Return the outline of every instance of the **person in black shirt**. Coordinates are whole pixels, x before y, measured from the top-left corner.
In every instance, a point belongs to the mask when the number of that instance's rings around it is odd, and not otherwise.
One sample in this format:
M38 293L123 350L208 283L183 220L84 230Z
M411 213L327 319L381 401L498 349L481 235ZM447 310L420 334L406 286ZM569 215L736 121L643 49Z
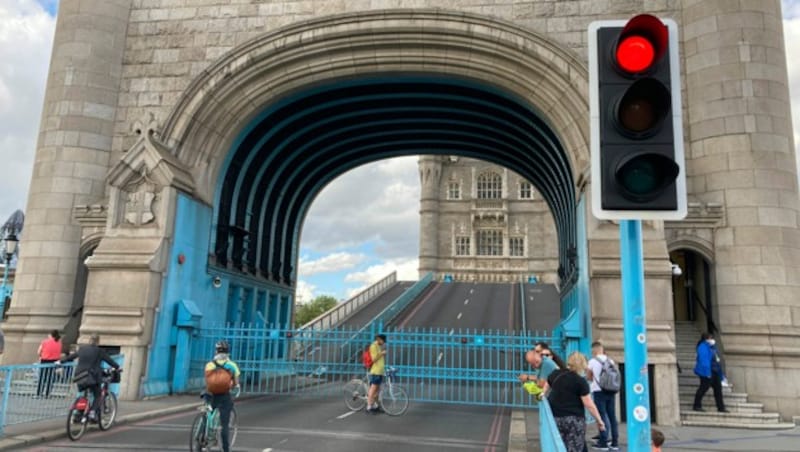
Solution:
M64 358L63 361L69 361L77 358L78 360L74 370L74 378L77 379L83 375L87 375L79 381L75 381L80 391L87 389L91 390L93 396L92 407L88 418L94 422L98 418L97 413L98 413L101 389L102 367L102 362L105 362L116 370L121 368L108 354L105 350L99 347L99 335L93 334L90 338L90 343L79 348L77 352L74 352Z
M580 352L573 352L567 360L567 369L560 369L549 375L545 389L550 388L548 399L560 434L568 452L584 452L586 425L584 407L588 410L597 421L598 427L601 431L605 430L605 426L591 397L588 382L582 375L588 365L586 359Z

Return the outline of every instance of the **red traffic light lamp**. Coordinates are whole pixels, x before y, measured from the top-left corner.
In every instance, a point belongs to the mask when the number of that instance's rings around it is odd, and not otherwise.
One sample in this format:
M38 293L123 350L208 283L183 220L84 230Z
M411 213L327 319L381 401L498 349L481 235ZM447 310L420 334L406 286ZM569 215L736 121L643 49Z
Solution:
M663 57L668 45L668 29L660 19L647 13L635 17L626 23L620 34L615 53L616 63L621 70L629 74L638 74L646 71Z

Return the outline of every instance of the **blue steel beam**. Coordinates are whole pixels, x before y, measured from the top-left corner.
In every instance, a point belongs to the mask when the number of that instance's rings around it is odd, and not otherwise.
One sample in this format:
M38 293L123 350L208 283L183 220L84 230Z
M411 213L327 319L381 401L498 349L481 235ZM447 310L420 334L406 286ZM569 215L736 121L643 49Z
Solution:
M239 263L257 267L271 278L291 285L292 271L285 266L293 263L299 225L304 217L307 206L317 193L305 190L296 192L302 199L300 213L286 216L282 208L251 209L252 200L266 193L260 190L250 190L261 185L249 183L264 175L275 176L271 165L262 163L310 157L294 148L281 155L267 138L283 134L283 140L276 141L289 147L285 134L294 131L294 138L315 136L309 133L297 135L296 121L300 118L311 120L314 112L329 112L330 102L320 102L340 93L340 85L309 91L310 95L299 99L285 99L278 102L272 110L259 116L259 124L246 127L247 137L237 139L238 148L232 153L216 205L218 234L214 239L216 243L215 253L223 265L229 254L227 225L234 224L242 227L247 224L247 214L252 214L249 229L252 235L257 224L258 234L253 237L249 254L237 259ZM570 266L565 257L567 247L575 244L574 217L574 187L567 158L553 133L533 110L520 101L509 96L498 97L498 92L491 87L455 86L462 82L449 80L433 83L429 80L395 79L402 81L404 87L427 100L448 105L453 114L474 114L469 108L504 110L506 117L494 128L498 130L509 125L508 112L523 116L522 121L536 128L536 134L550 143L527 152L549 161L518 164L527 155L497 156L497 152L479 152L477 157L503 164L519 172L530 179L544 195L554 212L560 235L560 250L562 265L568 271ZM341 120L355 108L354 102L369 98L382 104L399 94L408 102L410 92L388 94L384 85L386 79L367 81L357 81L337 102L340 109L335 117L328 116L328 122ZM264 210L271 210L274 214L269 222L271 241L259 244L258 239L265 238L263 217ZM374 160L394 155L406 155L414 152L406 149L375 155ZM260 258L253 253L282 243L289 247L274 248ZM234 251L243 252L244 237L237 237L234 246ZM348 166L343 165L330 169L332 177L341 174ZM430 87L438 87L442 91L451 90L458 95L442 95ZM281 109L285 110L285 121L279 121L282 117L270 114ZM363 91L373 90L372 96L360 96ZM280 217L290 220L280 225L276 224ZM439 151L464 155L447 148ZM549 176L547 182L541 183L541 174ZM285 190L291 185L281 183L280 188ZM285 195L278 194L277 199L285 199ZM275 198L264 196L265 202ZM393 112L397 114L401 109L395 108ZM490 103L482 97L492 98ZM505 133L506 140L512 135ZM249 190L245 196L243 189ZM485 116L479 122L486 121Z

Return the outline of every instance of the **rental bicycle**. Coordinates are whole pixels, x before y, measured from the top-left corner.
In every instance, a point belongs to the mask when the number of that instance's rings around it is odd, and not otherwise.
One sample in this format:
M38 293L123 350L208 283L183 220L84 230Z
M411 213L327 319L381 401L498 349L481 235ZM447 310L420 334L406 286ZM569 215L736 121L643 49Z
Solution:
M103 369L101 376L101 383L100 402L98 403L99 411L96 415L96 422L101 430L108 430L113 424L116 418L118 404L116 395L109 390L109 385L113 383L119 383L121 369L117 370L113 369ZM89 416L92 406L89 389L84 389L75 399L69 409L67 420L67 432L68 436L72 441L76 441L82 437L91 421Z
M193 421L190 439L190 450L199 452L211 450L212 447L222 447L222 442L221 433L222 429L219 410L211 407L211 394L204 392L200 395L205 402L197 409L200 411ZM232 448L238 433L238 421L237 414L234 407L231 411L229 422L229 447ZM237 398L241 391L238 385L231 392L232 397Z
M393 367L387 368L384 382L381 386L378 398L378 403L385 413L391 416L399 416L403 414L407 411L409 404L408 396L406 390L393 382L397 375L397 369ZM365 408L367 401L367 397L369 386L369 376L368 374L363 378L355 378L349 381L343 388L345 404L351 411L359 411Z

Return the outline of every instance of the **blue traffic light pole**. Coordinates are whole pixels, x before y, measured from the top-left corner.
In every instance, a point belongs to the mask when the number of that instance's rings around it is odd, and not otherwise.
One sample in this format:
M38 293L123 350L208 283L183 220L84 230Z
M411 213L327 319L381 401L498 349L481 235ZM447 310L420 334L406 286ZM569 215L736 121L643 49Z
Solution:
M649 400L646 323L642 234L641 220L620 220L620 241L623 306L623 323L625 372L626 410L628 442L628 452L649 452L651 440L651 422Z

